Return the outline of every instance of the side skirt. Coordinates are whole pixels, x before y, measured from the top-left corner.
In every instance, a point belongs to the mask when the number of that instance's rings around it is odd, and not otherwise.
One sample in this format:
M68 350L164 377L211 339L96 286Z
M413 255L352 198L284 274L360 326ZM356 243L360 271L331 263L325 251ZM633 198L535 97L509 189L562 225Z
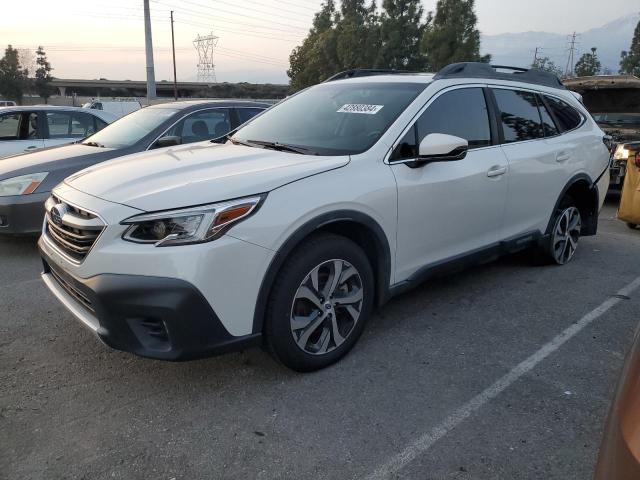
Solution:
M543 235L538 231L534 231L505 240L471 252L459 255L437 262L427 265L421 268L413 274L406 280L390 287L390 297L398 295L418 286L429 279L435 278L458 272L473 266L490 262L495 260L504 255L514 253L535 246L543 239Z

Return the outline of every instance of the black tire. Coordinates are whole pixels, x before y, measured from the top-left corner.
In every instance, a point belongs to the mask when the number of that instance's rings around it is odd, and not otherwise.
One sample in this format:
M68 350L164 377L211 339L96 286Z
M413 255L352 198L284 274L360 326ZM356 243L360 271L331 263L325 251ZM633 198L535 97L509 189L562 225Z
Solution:
M359 246L347 238L332 234L319 234L305 241L293 251L276 277L270 294L265 324L265 334L267 345L273 356L287 367L300 372L309 372L324 368L334 363L347 354L356 343L372 313L374 301L374 274L367 257ZM320 306L336 301L336 305L321 311L315 302L307 302L306 298L300 298L300 290L312 283L314 272L318 272L315 277L318 287L313 292L326 290L334 276L340 280L349 270L348 280L336 287L336 298L332 300L321 298ZM307 316L296 317L307 319L315 315L314 326L318 320L318 327L311 329L312 325L294 331L292 316L295 310L308 308L311 313ZM340 295L352 295L361 293L362 300L355 305L360 307L356 320L347 310L349 306L339 305ZM303 349L297 342L307 344L307 340L303 340L304 335L312 329L313 333L308 341L309 349L314 346L312 340L317 335L317 343L325 345L326 353L321 353L322 347L315 354ZM343 262L340 266L341 275L335 275L337 261ZM332 332L335 325L339 325L338 334ZM324 321L319 317L326 314L328 318ZM356 271L357 277L353 274L352 269ZM348 270L341 270L345 265ZM326 336L332 337L327 341Z
M563 198L558 207L554 212L550 230L545 241L534 253L534 262L538 264L555 265L563 265L570 262L573 258L578 244L582 219L576 202L568 195ZM567 219L567 215L573 215L573 219L577 214L577 232L573 231L570 239L568 234L566 243L559 242L557 232L563 227L559 224ZM560 254L559 251L563 248L563 244L565 249Z
M633 223L627 222L626 224L628 227L629 228L633 230L637 229L638 225Z

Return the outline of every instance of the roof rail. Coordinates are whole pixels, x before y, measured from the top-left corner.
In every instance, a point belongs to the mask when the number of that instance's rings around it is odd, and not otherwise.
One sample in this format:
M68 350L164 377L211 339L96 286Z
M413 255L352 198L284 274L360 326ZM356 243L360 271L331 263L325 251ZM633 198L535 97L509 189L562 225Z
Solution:
M529 69L518 67L503 66L477 62L462 62L449 65L440 70L435 76L434 80L454 78L470 78L493 79L515 81L534 84L561 89L566 89L560 80L555 74L538 69ZM514 73L506 73L498 70L509 70Z
M358 68L356 69L351 69L344 71L338 73L328 78L325 82L327 82L351 78L381 75L401 74L420 73L402 70L384 69L364 69Z

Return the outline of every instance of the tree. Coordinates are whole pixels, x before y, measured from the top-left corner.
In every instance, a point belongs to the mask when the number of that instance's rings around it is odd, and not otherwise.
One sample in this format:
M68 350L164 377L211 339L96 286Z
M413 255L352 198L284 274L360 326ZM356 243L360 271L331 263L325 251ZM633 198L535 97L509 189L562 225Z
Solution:
M540 57L542 58L537 58L531 66L531 68L541 70L555 74L560 77L563 73L561 68L559 67L552 61L547 57Z
M597 50L596 46L591 48L591 53L586 53L581 56L577 62L574 69L575 75L579 77L586 76L592 76L597 75L601 72L602 68L601 63L597 55Z
M380 28L374 0L368 8L363 0L341 0L341 15L336 24L337 44L337 58L340 66L336 71L354 68L373 68L379 46L370 44L379 36L375 30Z
M381 68L415 70L426 68L426 59L420 48L420 44L424 31L424 26L422 22L423 10L420 0L384 0L382 4L383 11L380 17L380 49L377 56L376 67Z
M631 75L640 76L640 21L639 21L634 31L634 35L632 41L629 51L625 51L621 52L620 73Z
M424 34L422 40L422 49L425 54L430 68L436 71L449 64L464 61L490 62L491 55L480 56L480 33L476 26L478 21L474 11L474 0L438 0L435 13L429 12Z
M28 84L28 70L22 68L20 64L18 51L9 44L5 51L5 55L0 61L0 94L7 99L16 101L17 103L21 104L24 92Z
M334 27L337 15L334 0L328 0L322 6L321 10L315 15L312 27L308 35L300 46L296 47L290 55L290 67L287 73L291 80L291 86L296 90L304 88L317 83L331 75L338 64L337 56L336 35Z
M36 52L36 62L37 68L35 72L35 80L34 85L36 93L47 103L49 98L53 92L53 88L51 84L53 78L50 74L52 68L47 59L46 54L42 46L39 46Z

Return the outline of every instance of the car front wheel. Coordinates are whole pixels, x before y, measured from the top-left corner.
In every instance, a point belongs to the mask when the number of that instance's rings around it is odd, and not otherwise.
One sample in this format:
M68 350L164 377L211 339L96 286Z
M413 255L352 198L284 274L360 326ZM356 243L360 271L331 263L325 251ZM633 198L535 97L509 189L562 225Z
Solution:
M271 293L265 328L268 345L276 358L293 370L305 372L323 368L335 362L348 353L360 336L373 309L374 283L373 271L365 254L359 246L347 238L331 234L321 234L305 242L294 251L278 275Z

